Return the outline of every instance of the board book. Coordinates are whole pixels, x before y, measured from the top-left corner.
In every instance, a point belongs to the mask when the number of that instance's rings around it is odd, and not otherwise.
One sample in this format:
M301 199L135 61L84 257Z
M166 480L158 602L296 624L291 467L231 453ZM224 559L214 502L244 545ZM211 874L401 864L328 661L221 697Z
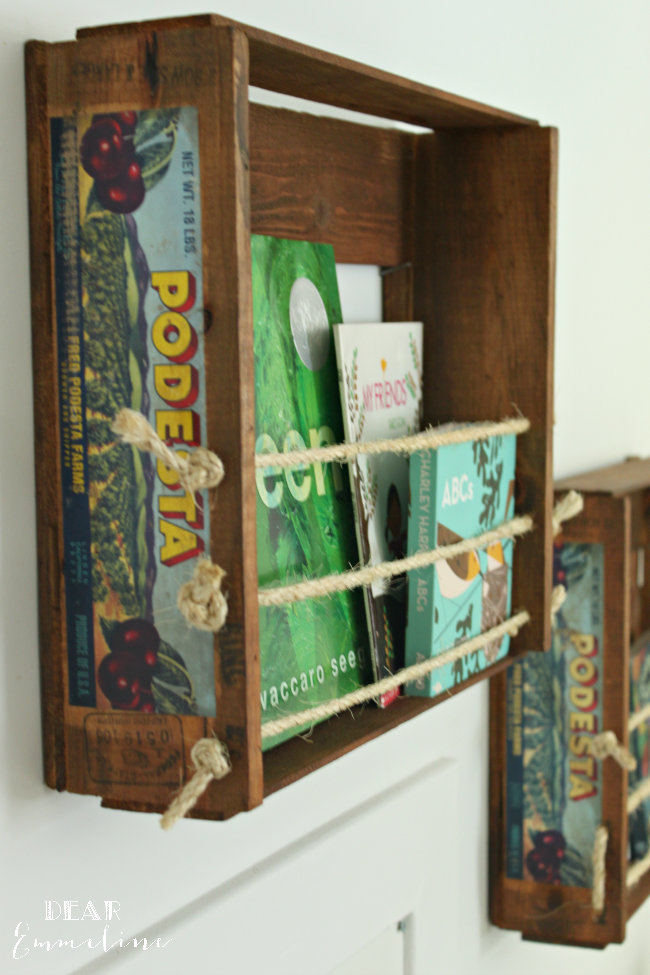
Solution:
M337 324L334 329L345 437L348 442L362 442L407 436L419 431L422 399L422 322L366 324ZM359 559L365 565L403 558L406 553L409 495L409 458L401 453L385 453L378 455L361 455L348 463L354 510ZM388 580L380 580L363 589L374 679L379 680L394 673L404 665L407 586L405 575ZM400 694L398 688L379 697L380 706L387 706Z
M445 446L412 454L410 464L410 510L408 528L408 555L454 543L492 529L514 515L514 480L516 436L509 435L476 442ZM513 547L513 540L502 540L484 550L472 550L468 553L409 573L406 642L406 666L416 664L487 630L506 619L510 613ZM407 694L417 696L436 696L507 655L510 638L506 635L469 655L434 671L429 675L407 685Z
M332 246L254 235L252 239L252 279L254 324L256 453L287 451L342 442L343 429L332 324L342 319ZM369 655L362 594L357 590L279 607L260 607L261 710L263 722L302 710L320 701L337 698L367 682ZM256 471L258 571L259 587L291 583L347 570L357 559L352 501L348 476L341 464L315 464L292 469L260 468ZM288 732L264 742L266 749L297 732Z

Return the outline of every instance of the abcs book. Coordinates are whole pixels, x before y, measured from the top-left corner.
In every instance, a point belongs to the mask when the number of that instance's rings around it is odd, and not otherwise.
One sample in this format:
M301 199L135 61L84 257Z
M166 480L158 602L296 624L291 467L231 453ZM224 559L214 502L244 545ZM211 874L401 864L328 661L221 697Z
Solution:
M332 325L342 319L332 246L254 235L252 239L252 279L254 328L256 453L287 451L343 442L343 427ZM368 681L369 655L362 594L358 590L276 607L260 607L261 707L262 723L346 694ZM317 464L290 469L271 467L256 470L258 579L260 587L285 585L347 570L358 561L348 472L340 464ZM295 730L263 742L266 749L295 734Z
M411 456L410 467L411 506L408 530L408 555L457 542L492 529L513 515L516 436L508 435L417 452ZM477 635L505 620L510 612L513 541L509 539L495 543L485 550L471 550L465 554L409 573L408 596L408 622L406 634L406 666L419 663ZM407 686L408 695L433 697L466 679L507 654L510 640L507 635Z
M345 436L349 442L363 442L411 435L419 430L422 398L422 322L403 323L343 324L334 327ZM359 557L364 565L402 559L406 553L409 494L409 461L407 456L395 452L376 455L362 455L349 462L349 466ZM388 676L403 667L406 618L406 578L402 576L375 582L363 589L375 681ZM379 697L380 706L386 707L400 694L398 689Z

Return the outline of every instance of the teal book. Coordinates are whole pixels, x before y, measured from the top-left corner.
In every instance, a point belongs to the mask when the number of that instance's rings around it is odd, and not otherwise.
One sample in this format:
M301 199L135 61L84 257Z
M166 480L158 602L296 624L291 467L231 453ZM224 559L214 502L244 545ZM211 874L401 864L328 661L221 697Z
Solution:
M590 754L593 737L603 730L603 651L604 553L603 544L554 543L553 585L564 584L568 595L554 620L551 649L547 653L533 652L515 660L507 672L506 781L506 875L510 878L549 884L590 888L593 880L592 855L597 830L602 821L603 764Z
M287 451L343 442L343 424L332 325L342 319L332 246L254 235L252 239L252 277L254 332L256 453ZM263 723L345 694L368 682L370 661L362 591L357 590L277 607L260 607L261 708ZM256 472L258 575L260 587L284 585L345 571L358 562L353 509L348 473L340 464L318 464L291 469L261 468ZM295 734L295 730L265 741L266 749Z
M454 543L490 530L513 516L516 437L509 434L471 443L464 443L414 453L410 462L410 504L408 534L408 555ZM473 550L454 559L445 560L409 574L406 644L406 667L424 661L495 626L510 615L513 540L503 540L484 550ZM408 695L434 697L507 655L510 637L504 636L476 652L434 671L426 677L407 685Z

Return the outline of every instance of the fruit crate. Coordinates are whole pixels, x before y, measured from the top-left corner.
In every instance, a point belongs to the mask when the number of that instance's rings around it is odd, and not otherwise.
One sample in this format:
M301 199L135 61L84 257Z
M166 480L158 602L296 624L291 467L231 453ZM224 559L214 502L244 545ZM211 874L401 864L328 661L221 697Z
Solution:
M517 867L508 866L509 834L508 763L526 744L513 748L516 726L514 691L525 683L513 675L519 661L491 681L490 734L490 880L491 920L496 925L521 931L525 939L600 948L625 939L626 922L650 894L650 871L629 887L626 882L630 858L627 814L628 772L611 757L595 762L593 769L586 769L584 743L577 737L567 748L566 768L577 776L575 782L562 770L567 797L561 823L569 829L560 829L560 822L537 822L538 839L546 832L550 841L559 840L564 860L581 839L568 805L581 806L583 823L592 829L601 823L608 830L604 910L592 913L592 888L559 881L559 877L540 882L530 878L530 867L516 879ZM577 736L591 737L591 733L612 730L623 745L630 746L630 648L650 627L650 591L645 572L647 547L650 542L650 460L634 460L566 479L555 484L558 499L572 488L584 495L584 511L564 524L556 542L600 546L603 601L602 621L596 618L596 645L589 652L596 666L568 666L564 717ZM639 761L635 783L647 776L647 756ZM559 624L572 633L578 619L574 608L573 615ZM567 581L559 561L555 568L556 582ZM529 703L528 688L524 686L523 708ZM583 808L590 802L597 803L590 815ZM638 744L632 742L631 751L638 758ZM538 812L542 805L533 799ZM558 832L568 833L561 841ZM553 795L558 798L557 783Z
M70 43L29 42L26 50L39 561L40 631L46 781L51 787L102 796L107 807L161 811L191 769L191 744L214 731L231 751L233 773L205 793L191 815L219 820L256 806L268 795L440 702L404 697L384 711L370 706L315 728L309 744L298 737L262 755L260 727L250 232L331 243L338 261L383 267L383 319L424 321L424 424L501 419L519 409L532 427L518 442L516 502L519 512L533 515L536 530L515 546L513 607L528 609L533 620L514 641L511 653L547 648L550 643L553 353L557 132L531 120L409 81L212 14L85 29ZM228 623L215 638L216 720L188 715L165 719L166 750L155 774L123 769L123 734L159 728L160 715L119 713L122 740L92 738L109 711L69 704L58 395L50 119L94 113L129 112L186 105L197 110L202 193L202 247L207 443L224 461L226 473L211 518L211 556L227 571ZM249 102L249 85L427 129L421 133L362 124ZM137 175L115 192L128 201L140 191ZM487 675L482 673L455 688L454 693ZM106 773L97 776L96 758Z

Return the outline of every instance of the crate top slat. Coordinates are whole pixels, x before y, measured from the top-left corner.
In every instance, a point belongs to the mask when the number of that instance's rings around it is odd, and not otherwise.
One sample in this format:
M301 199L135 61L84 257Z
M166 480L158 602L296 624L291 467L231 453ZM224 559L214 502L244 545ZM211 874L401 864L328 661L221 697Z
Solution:
M574 490L582 492L603 493L609 494L615 497L623 496L650 487L650 458L646 459L634 459L557 481L554 486L556 491Z
M474 128L537 125L536 121L445 92L320 50L238 22L215 13L83 28L77 31L77 39L133 33L144 33L215 26L230 26L242 30L248 39L250 60L250 85L363 113L431 128Z

